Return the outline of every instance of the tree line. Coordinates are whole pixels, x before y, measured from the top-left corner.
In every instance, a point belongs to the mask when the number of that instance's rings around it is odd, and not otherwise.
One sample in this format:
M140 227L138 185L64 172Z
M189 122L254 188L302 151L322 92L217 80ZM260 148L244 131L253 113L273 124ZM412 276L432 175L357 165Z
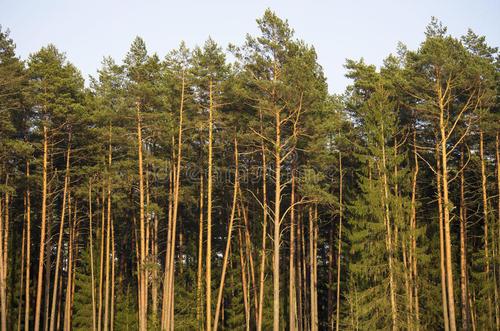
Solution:
M330 94L314 47L297 38L287 22L268 9L256 22L260 32L225 50L210 38L201 46L190 49L183 43L164 57L149 53L143 40L137 36L121 63L107 56L86 87L80 71L53 45L47 45L23 60L18 57L8 30L0 30L0 330L312 330L500 330L500 65L498 48L488 45L485 38L470 31L456 39L433 17L417 50L411 50L402 44L378 68L361 60L346 60L346 75L352 82L342 94Z

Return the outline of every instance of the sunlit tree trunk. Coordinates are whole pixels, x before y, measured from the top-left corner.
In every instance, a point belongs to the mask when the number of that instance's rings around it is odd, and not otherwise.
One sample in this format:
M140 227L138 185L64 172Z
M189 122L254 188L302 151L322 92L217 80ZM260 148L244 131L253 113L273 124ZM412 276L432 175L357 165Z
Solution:
M30 279L31 257L31 203L30 180L30 171L29 169L30 165L28 160L26 163L26 177L27 181L26 202L26 270L25 293L25 308L24 325L25 331L29 331L30 313Z
M146 274L146 263L145 232L144 198L144 175L143 171L142 132L141 103L138 101L136 102L137 132L138 164L139 172L139 227L140 255L139 253L140 261L140 268L138 277L139 279L139 327L140 331L147 331L147 313L146 290L147 283ZM105 317L105 323L107 320L105 315Z
M439 225L440 245L440 259L441 281L442 306L443 314L443 319L445 331L449 331L449 321L447 297L446 276L446 271L445 262L446 258L445 253L444 229L443 222L443 201L442 203L441 166L439 145L436 145L436 164L437 162L436 172L437 182L436 182L438 202Z
M464 150L463 148L460 157L460 168L462 169L460 175L460 267L461 303L462 325L463 330L469 330L469 318L470 314L469 309L468 279L467 260L467 212L465 200L465 186L464 163Z
M45 125L43 128L43 158L42 165L43 169L42 178L42 200L41 221L40 248L38 268L37 287L35 308L35 312L34 331L40 331L41 302L42 298L43 278L43 271L45 255L45 245L46 225L47 193L47 169L48 147L48 129Z
M342 158L342 154L343 153L339 152L339 219L338 238L337 261L337 280L336 303L336 317L335 330L339 331L340 315L340 283L341 271L342 237L343 210L343 177Z
M398 312L396 297L396 286L394 276L394 254L393 235L393 231L391 223L389 203L389 191L387 173L387 166L385 146L385 136L384 127L382 123L381 127L382 137L381 136L382 162L383 192L383 203L385 215L386 237L386 242L388 253L389 280L390 294L391 310L392 330L398 330Z
M235 213L237 201L238 187L239 183L238 168L238 154L237 141L235 137L234 144L235 166L235 176L232 207L229 221L228 232L225 251L223 259L222 271L221 272L221 277L218 294L216 305L215 315L214 322L214 330L217 330L218 322L222 301L223 293L225 278L229 256L231 243L232 233Z
M414 128L413 133L413 148L414 168L412 182L411 209L411 222L410 226L411 234L411 270L412 274L413 284L415 315L415 329L419 331L420 327L420 316L419 293L418 277L417 258L416 248L417 246L416 232L417 226L417 214L416 210L417 198L417 182L419 171L419 166L417 152L416 130Z
M107 174L107 207L106 240L105 272L105 283L104 306L104 323L103 328L105 331L109 330L109 310L110 275L110 252L111 230L111 175L112 153L112 146L111 142L112 136L111 125L109 125L108 155ZM140 157L140 161L142 164L142 157Z
M21 327L22 307L22 301L24 276L25 256L25 251L26 231L26 227L24 223L23 226L22 235L21 258L21 263L20 280L19 284L18 307L18 312L17 331L21 331ZM26 197L25 195L23 201L24 208L25 214L26 212ZM24 213L24 219L26 216L26 214L25 215Z
M112 221L111 224L111 258L112 256L111 265L111 293L110 314L110 328L108 328L112 331L114 330L114 320L115 298L115 244L114 225Z
M484 134L482 129L480 129L479 134L479 146L481 169L482 205L484 225L484 238L483 236L484 244L485 268L486 283L489 283L491 279L490 272L489 242L489 222L488 203L486 169L486 165L484 155ZM490 291L486 291L486 295L488 307L488 317L489 325L493 325L493 313L492 300Z
M248 289L246 273L246 265L245 260L243 254L243 242L242 237L241 230L242 229L238 228L239 250L240 262L241 266L242 288L244 305L245 313L245 328L247 331L250 330L250 310L248 296Z
M50 331L54 331L55 327L56 307L58 284L57 280L59 275L61 259L61 255L63 243L64 227L65 220L66 202L70 177L70 164L71 142L71 133L68 134L68 145L66 155L66 168L64 182L63 197L61 209L61 215L57 248L55 270L54 283L52 295L52 299L50 321ZM72 215L69 215L70 220Z
M293 168L292 170L291 188L290 207L290 237L289 270L289 327L290 331L296 330L297 324L296 301L295 273L295 209L295 173Z
M260 331L262 330L262 321L263 313L264 297L265 275L266 253L267 231L267 218L268 214L267 197L267 171L266 152L263 138L261 138L262 176L262 204L263 212L262 235L261 258L260 262L259 279L259 309L257 319L257 330ZM260 125L260 129L262 135L263 133L262 113L259 109Z
M94 267L93 246L93 222L92 199L92 178L89 180L88 199L89 204L88 208L89 228L89 241L90 257L91 279L91 289L92 311L92 321L93 331L97 330L96 329L96 312L95 289Z
M175 266L174 262L176 239L176 229L179 199L180 179L180 175L182 155L182 141L183 119L185 84L185 72L182 73L180 109L179 110L179 122L177 148L177 162L174 174L174 184L171 226L171 244L167 251L170 255L168 258L167 290L166 308L164 312L165 316L165 328L171 331L174 327L174 286Z
M280 254L280 245L281 229L280 225L281 219L280 215L281 193L282 186L281 181L281 116L279 107L275 107L275 128L276 134L274 144L275 166L275 188L274 211L274 221L273 244L273 331L279 331L280 313Z
M102 184L101 203L101 217L100 236L101 234L100 243L100 255L99 278L98 301L98 331L102 331L102 321L103 299L104 272L104 258L105 246L104 248L105 242L105 212L106 208L105 199L105 185L104 180Z
M200 173L199 212L199 222L198 245L198 257L197 280L197 290L196 294L197 300L197 314L198 328L203 329L202 313L203 309L203 292L202 294L203 286L202 280L203 264L203 233L204 229L203 224L203 207L204 197L203 176L203 172Z
M449 199L448 180L448 154L447 143L449 136L446 132L445 109L444 98L441 85L438 85L439 106L440 112L439 121L441 148L442 188L443 211L444 233L445 244L446 268L446 280L448 300L448 306L449 326L451 331L456 331L455 307L453 275L452 261L450 219L450 211L451 205Z
M68 192L68 206L69 228L69 232L68 255L68 270L66 292L65 304L64 323L64 330L69 331L71 328L71 310L73 275L74 242L75 236L75 220L72 220L71 213L71 196ZM76 205L75 210L76 212Z
M209 130L208 153L208 166L207 189L207 238L206 261L206 331L212 331L212 319L211 286L211 267L212 233L212 163L213 153L212 149L213 139L213 110L212 80L210 80L209 85L209 124L208 122Z

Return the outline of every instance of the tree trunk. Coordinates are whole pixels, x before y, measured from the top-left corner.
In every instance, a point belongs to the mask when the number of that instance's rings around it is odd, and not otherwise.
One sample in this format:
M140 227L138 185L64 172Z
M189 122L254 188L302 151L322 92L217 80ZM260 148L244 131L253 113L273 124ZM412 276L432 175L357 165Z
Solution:
M469 318L470 314L469 309L468 281L467 260L467 212L465 198L465 186L464 163L464 150L462 147L462 152L460 156L460 167L462 170L460 174L460 255L461 301L462 327L463 330L469 330Z
M267 206L267 164L266 160L265 147L263 137L261 140L262 174L262 201L263 215L262 236L261 259L260 263L259 286L259 309L257 319L257 330L260 331L262 330L262 322L263 314L264 296L265 274L266 253L267 231L267 217L268 213ZM263 132L262 113L259 109L260 125L260 129L262 135Z
M336 305L336 325L335 330L339 331L340 315L340 288L341 264L342 242L342 233L343 211L343 176L342 159L342 155L339 151L339 223L338 238L337 261L337 282Z
M71 296L73 280L73 252L75 232L75 224L71 217L71 198L68 192L68 205L69 227L69 237L68 256L68 271L66 291L65 307L64 320L64 331L69 331L71 328Z
M280 313L280 300L279 302L280 294L280 240L281 230L280 225L281 219L280 214L281 192L281 133L281 122L280 109L275 106L275 127L276 135L274 144L275 150L274 152L275 156L275 188L274 211L273 257L273 331L279 331Z
M242 237L241 230L242 229L238 228L239 248L240 262L241 266L242 286L243 297L245 312L245 329L248 331L250 330L250 312L248 296L248 288L246 274L246 264L243 255L243 242Z
M382 135L382 147L381 145L382 153L382 165L383 187L383 204L385 211L386 240L386 242L388 253L389 278L390 294L391 310L392 330L394 331L398 330L398 320L396 294L396 286L394 276L394 255L393 234L390 214L389 201L389 191L387 173L387 167L385 145L385 136L383 123L381 127Z
M208 167L207 190L207 238L206 261L206 319L207 331L212 331L212 317L211 313L212 309L211 296L211 272L212 228L212 163L213 153L212 149L213 137L213 111L212 80L209 81L209 97L210 101L209 110L209 130L208 153Z
M182 155L182 142L183 120L184 97L185 89L185 74L183 71L182 76L181 97L179 115L178 141L177 150L177 164L175 168L173 200L173 208L172 213L171 246L169 250L170 255L169 258L169 262L168 285L166 319L165 327L169 330L173 330L174 326L174 286L175 266L174 259L175 255L177 215L178 211L180 180L180 174Z
M113 331L114 329L114 321L115 291L115 246L114 225L112 221L111 223L111 255L112 259L111 266L111 293L110 314L110 330Z
M26 231L26 227L27 226L23 225L22 235L21 262L20 281L19 285L18 308L18 312L17 331L21 331L21 327L22 307L22 301L24 276L25 256L25 251ZM24 211L26 211L26 197L25 195L23 200L24 207ZM24 217L25 218L26 217L26 213L25 212Z
M294 263L295 257L295 206L294 208L295 200L295 172L292 168L291 190L290 207L290 240L289 269L289 327L290 331L295 331L297 323L296 302L295 272L295 267Z
M103 181L102 185L101 204L101 219L100 236L101 234L100 243L100 263L99 280L98 301L99 299L98 306L98 331L102 331L102 321L103 299L104 265L104 259L105 227L105 185ZM140 287L140 284L137 285Z
M484 227L484 245L485 267L486 283L488 284L490 281L490 271L489 248L489 220L488 205L487 186L486 169L486 165L484 155L484 135L482 129L481 128L479 134L480 142L479 140L480 146L479 153L480 151L481 173L482 196ZM490 291L486 291L487 302L488 306L488 317L489 325L493 326L493 314L492 301Z
M106 245L105 268L105 275L106 279L105 283L104 306L104 329L105 331L109 330L109 303L110 281L110 252L111 230L111 175L112 153L112 146L111 142L112 136L111 125L109 125L108 157L107 172L107 214L106 237ZM142 156L140 156L139 161L142 165ZM142 169L141 164L138 168ZM142 191L141 184L139 189ZM138 126L138 133L140 129Z
M449 330L449 323L448 306L447 299L446 276L446 270L445 263L446 259L445 252L444 228L443 223L443 211L441 176L441 163L440 158L439 145L436 145L436 159L437 165L436 169L437 183L438 206L439 222L440 246L440 259L441 281L442 306L443 312L444 329L447 331Z
M89 182L88 198L89 206L88 205L89 211L88 215L89 219L89 240L90 256L91 278L91 288L92 310L92 321L93 331L97 330L96 329L96 313L95 290L94 266L93 249L93 228L92 224L93 222L92 199L92 179L90 179Z
M218 322L222 300L224 285L225 277L229 255L231 243L232 234L235 212L236 209L239 179L238 172L238 153L237 142L236 137L234 141L235 167L235 179L234 186L232 207L231 212L229 223L227 239L225 251L222 268L221 277L217 300L215 313L214 324L214 330L217 330Z
M57 280L59 275L61 259L61 255L63 242L64 228L66 205L66 198L68 194L69 185L70 177L70 164L71 142L71 131L68 135L68 145L66 155L66 168L64 182L63 197L61 211L61 215L57 248L55 269L54 284L53 288L51 309L50 324L49 330L54 331L55 327L57 292L58 288L58 284ZM69 219L71 220L71 215L69 215Z
M411 234L411 245L410 256L412 273L414 297L415 315L415 329L419 331L420 327L419 291L418 280L417 257L416 249L417 243L416 235L417 225L416 200L417 190L417 182L419 171L419 166L417 153L416 130L415 128L413 131L413 157L415 162L412 183L411 210L411 222L410 226Z
M441 151L442 165L441 163L442 171L442 194L444 217L443 216L444 228L445 250L446 261L445 265L446 269L446 278L448 301L449 326L451 331L456 331L455 307L453 278L452 259L452 249L450 223L450 207L448 185L448 170L447 155L448 157L447 142L448 138L445 128L446 127L444 116L445 108L441 97L439 98L440 118L439 122L441 137Z
M26 270L25 293L25 308L24 325L25 331L29 331L30 313L30 283L31 253L31 206L30 183L30 179L29 160L26 163L26 177L27 181L26 204L26 266Z
M196 293L197 301L197 315L198 329L201 330L203 329L202 315L203 305L203 296L202 292L203 286L202 280L203 264L203 227L203 205L204 197L203 176L203 172L200 172L200 179L199 210L199 227L198 250L198 257L197 280L197 289Z
M144 197L144 176L143 172L142 131L141 105L139 101L136 102L137 132L138 162L139 174L139 222L140 234L139 238L140 244L140 260L139 288L139 327L140 331L147 331L147 308L146 295L147 279L146 279L145 232ZM105 317L105 323L107 320L105 315Z
M44 135L43 144L43 161L42 165L43 169L42 182L42 196L41 225L40 246L39 261L38 266L37 289L35 308L35 315L34 330L39 331L40 327L41 306L43 278L43 272L45 253L45 244L46 224L47 190L47 168L48 146L48 129L45 125L43 128Z

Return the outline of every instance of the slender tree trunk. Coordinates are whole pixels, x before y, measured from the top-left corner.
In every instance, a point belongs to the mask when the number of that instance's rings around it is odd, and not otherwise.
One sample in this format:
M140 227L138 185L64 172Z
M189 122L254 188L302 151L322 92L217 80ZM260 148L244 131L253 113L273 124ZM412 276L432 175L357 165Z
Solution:
M496 261L498 261L498 256L500 256L500 196L500 141L499 132L497 132L495 140L496 152L496 165L497 175L496 173L497 181L497 196L498 194L497 203L497 234L496 238L497 246L497 257ZM498 282L495 286L496 309L497 323L497 329L500 329L500 299L498 291L499 291L498 286ZM497 276L495 276L495 281L497 281ZM497 266L498 268L498 264L494 264Z
M339 151L339 219L338 238L337 261L337 282L336 305L336 319L335 330L339 331L340 321L340 287L341 265L342 243L342 234L343 212L343 176L342 159L342 155Z
M217 330L218 322L222 301L224 285L231 243L232 233L235 213L237 201L238 188L239 180L238 171L239 173L238 164L238 154L237 141L235 137L234 142L235 166L235 179L234 186L232 207L231 212L229 223L227 239L225 251L222 268L221 277L217 300L215 313L214 326L214 330Z
M166 315L167 317L165 325L168 330L173 330L174 326L174 287L175 265L174 260L175 254L177 217L179 200L180 178L180 174L182 155L182 142L183 120L184 99L185 87L185 74L183 71L182 76L181 97L179 115L178 141L177 150L177 164L175 168L174 187L174 197L172 215L172 224L171 243L169 261L168 286Z
M334 270L335 266L335 253L334 249L335 245L334 238L334 224L332 221L331 224L328 236L328 281L327 302L327 306L328 330L335 331L335 312L334 310L335 292L334 286L335 280Z
M144 198L144 175L143 171L142 132L141 103L138 101L136 103L137 133L139 180L139 211L140 215L139 222L140 234L139 238L140 242L140 259L139 290L139 327L140 331L147 331L147 313L146 290L147 285L146 281L146 263L145 232ZM107 320L105 315L105 317L105 323Z
M112 257L111 264L111 293L110 314L110 330L113 331L114 329L114 322L115 292L115 246L114 225L112 220L111 222L111 259Z
M43 161L42 165L43 169L42 180L42 196L41 225L40 246L39 261L38 266L37 289L35 308L35 315L34 330L39 331L40 327L41 305L43 281L43 270L45 254L45 246L46 224L47 190L47 168L48 146L48 129L45 125L43 128L44 135L43 144Z
M274 152L275 156L275 188L274 211L273 257L273 331L279 331L280 313L280 300L279 302L280 294L280 241L281 229L280 224L281 218L280 214L281 194L281 135L281 116L279 107L275 107L275 127L276 135L274 144L275 150Z
M55 270L54 283L52 295L51 313L50 320L50 331L54 331L55 327L57 292L58 288L58 284L57 280L59 275L61 259L61 255L63 243L64 227L65 218L66 202L66 198L68 194L69 185L70 177L70 164L71 142L71 131L68 135L68 145L66 155L66 168L64 182L63 197L61 211L61 215L57 248ZM70 220L72 215L69 215Z
M441 163L442 171L442 194L444 217L443 216L444 228L445 249L446 261L446 277L448 300L448 304L449 326L451 331L456 331L455 307L454 290L453 278L451 242L450 217L450 207L448 185L448 166L447 155L448 157L447 143L448 137L446 133L445 126L446 126L444 116L445 108L441 96L439 99L440 107L440 118L439 122L441 137L441 151L442 165Z
M241 204L242 215L243 213L245 240L245 246L246 256L248 257L249 267L249 279L250 287L255 290L251 292L254 292L253 298L255 314L257 314L258 310L258 301L256 292L255 288L256 288L255 270L252 250L252 244L250 234L250 227L248 217L248 211L245 207L243 203L243 196L240 185L238 188L240 199L240 205L237 205L238 215L240 214L239 210Z
M8 289L7 285L8 273L8 250L9 230L9 226L10 222L9 219L10 211L9 213L10 203L10 195L8 191L5 194L5 199L3 220L0 214L0 243L1 247L0 256L0 262L1 266L0 273L1 276L0 281L0 290L1 294L0 298L1 310L1 324L2 328L5 327L4 331L9 325L8 317L9 313L8 300ZM9 175L7 174L5 182L5 185L7 188L8 184ZM1 203L0 206L1 209Z
M167 327L168 311L169 289L169 284L168 282L170 266L170 251L172 240L172 223L173 201L174 181L175 165L172 165L169 174L169 181L168 204L168 212L167 235L167 244L165 258L165 265L163 293L162 304L161 330L166 330ZM172 146L174 146L174 142L172 137ZM173 153L172 160L174 160L174 151Z
M98 301L99 299L98 306L98 331L102 331L102 318L103 302L104 268L104 255L105 247L104 249L105 237L105 185L103 181L102 185L101 204L101 219L100 236L101 234L100 243L100 261L99 280ZM140 285L138 282L138 288Z
M203 266L203 207L204 196L203 177L203 172L200 172L200 181L199 212L199 227L198 250L198 258L197 281L197 315L198 329L203 330L202 310L203 312L203 296L202 292L203 288L202 278Z
M467 213L465 201L465 187L464 164L464 150L463 148L460 157L460 167L462 170L460 174L460 249L461 293L461 303L462 325L462 330L469 330L469 318L470 314L469 309L468 281L467 260Z
M109 126L108 155L107 174L107 208L106 243L105 270L105 275L106 279L105 284L104 307L104 323L103 328L105 331L109 330L109 303L110 281L110 252L111 230L111 176L112 154L112 146L111 141L112 137L111 124ZM142 165L142 156L139 157L139 158ZM138 168L142 168L141 164ZM138 133L140 129L138 126Z
M22 297L23 293L22 293L24 278L25 255L26 228L25 225L23 225L22 239L21 258L21 267L19 288L18 305L18 314L17 331L21 331L21 327L22 307ZM24 204L24 210L26 210L26 199L25 195L23 200ZM24 217L26 217L26 214L24 214Z
M88 216L89 218L89 240L90 256L91 278L91 288L92 310L92 326L93 326L92 330L95 331L96 329L96 313L95 290L94 266L93 247L93 228L92 224L93 222L92 199L92 179L89 180L88 200L89 204L88 208L89 212Z
M449 331L449 322L448 307L447 298L446 275L446 263L444 234L443 217L443 210L441 176L441 163L440 158L439 145L436 145L436 159L437 165L436 169L437 183L438 206L439 222L440 246L440 259L441 281L442 307L443 311L443 315L444 327L445 331Z
M25 308L24 325L25 331L29 331L30 317L30 279L31 257L31 206L30 183L30 178L29 161L26 161L26 177L27 181L26 202L26 270L25 293Z
M306 247L306 243L305 238L306 234L305 225L305 221L303 221L303 217L299 209L298 215L299 223L302 229L300 239L301 245L301 252L302 278L303 282L302 286L303 296L302 294L303 302L303 326L304 330L309 330L309 324L310 316L309 312L310 308L308 304L308 299L307 301L308 293L307 289L308 287L307 271L308 265L308 257Z
M290 331L296 330L297 324L296 301L295 272L295 267L294 263L295 259L295 206L294 208L295 200L295 172L292 168L291 190L290 207L290 243L289 266L289 327Z
M71 218L71 198L68 192L68 205L69 227L69 235L68 258L68 271L66 293L65 305L64 322L64 330L67 331L71 330L71 296L72 289L73 271L73 252L75 232L75 224Z
M490 269L489 246L489 222L488 203L487 186L486 169L486 165L484 155L484 136L483 131L484 130L480 129L479 136L480 140L479 142L480 148L481 176L482 192L482 196L484 227L484 244L485 268L486 282L489 283L490 281ZM490 291L487 291L486 293L488 308L488 317L489 325L493 325L493 314L492 301Z
M410 226L411 234L411 262L413 285L414 298L415 314L415 329L419 331L420 327L419 289L418 282L417 255L416 251L417 243L416 235L417 225L416 200L417 192L417 182L419 171L419 166L417 153L416 130L414 128L413 135L413 155L415 164L414 167L412 182L411 210L411 222Z
M242 237L241 230L242 229L238 228L239 250L241 268L242 284L243 297L245 312L245 329L248 331L250 330L250 310L248 296L248 288L246 274L246 264L243 255L243 242Z
M261 146L262 168L262 201L263 214L262 235L262 240L260 268L259 279L259 309L257 319L257 330L262 331L263 308L264 304L264 297L265 275L266 253L267 231L267 217L268 213L267 198L267 166L265 148L264 141L265 140L261 139ZM263 133L262 113L259 109L260 123L260 129L262 135Z
M53 215L54 214L50 213L47 219L46 245L45 264L45 274L44 297L44 301L43 305L44 309L44 321L43 330L49 330L50 305L51 272L52 258L52 254L49 253L52 252L52 227ZM48 197L52 196L51 195L51 187L49 184L48 189ZM52 206L53 201L52 203L48 206Z
M389 204L389 191L387 173L387 167L385 145L385 133L383 123L381 127L382 135L382 147L381 145L382 153L382 171L384 191L383 194L383 203L385 211L386 239L388 254L389 276L391 310L392 330L394 331L398 330L398 320L396 294L396 286L394 276L394 252L393 237Z
M297 302L298 320L298 329L301 331L305 328L303 322L304 322L303 293L304 284L302 274L303 276L303 253L302 246L303 230L301 212L300 205L297 211L297 252L296 256L297 272L298 279L297 282L300 286L297 286L297 294L298 298Z
M209 130L208 153L208 167L207 190L207 238L206 261L206 326L207 324L206 331L212 331L212 322L211 283L211 268L212 234L212 163L213 153L212 149L213 137L213 110L212 82L210 79L209 86L209 98L210 102L209 109Z
M0 303L1 325L2 331L7 331L7 312L6 273L6 266L4 262L4 227L7 228L8 226L8 217L6 216L8 213L8 193L5 194L5 217L3 216L2 205L2 198L0 194Z

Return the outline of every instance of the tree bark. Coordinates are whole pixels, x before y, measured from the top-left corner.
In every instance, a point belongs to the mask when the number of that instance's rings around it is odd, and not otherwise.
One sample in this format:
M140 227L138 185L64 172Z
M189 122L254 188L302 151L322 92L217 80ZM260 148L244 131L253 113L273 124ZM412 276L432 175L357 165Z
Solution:
M25 331L29 331L30 313L30 279L31 257L31 203L30 180L30 166L29 161L26 161L26 178L27 182L26 201L26 270L25 293L25 308L24 325Z
M484 155L484 134L482 129L480 127L479 136L479 146L481 169L482 205L484 225L484 238L483 236L484 244L485 267L486 283L490 283L490 268L489 245L489 220L488 203L487 186L486 169L486 165ZM490 291L486 291L486 295L488 311L488 317L489 325L493 325L493 312L492 301Z
M238 154L237 141L235 137L234 142L235 166L235 179L234 186L232 207L231 212L229 223L227 239L225 251L222 268L221 277L217 300L215 313L214 324L214 330L217 330L218 322L222 300L225 278L229 256L232 234L235 213L237 201L238 187L239 183L238 168Z
M212 321L211 284L211 267L212 233L212 163L213 153L212 149L213 139L213 110L212 80L210 80L209 85L209 124L208 158L208 167L207 190L207 238L206 261L206 319L207 331L212 331Z
M267 226L267 217L268 213L267 198L267 166L265 148L264 141L261 137L261 146L262 168L262 204L263 212L262 235L261 259L260 263L259 284L259 309L257 319L257 330L262 331L263 308L264 302L265 269L266 259ZM260 125L260 131L262 135L263 133L262 113L259 109Z
M38 268L37 287L35 308L35 312L34 331L40 331L40 326L41 306L43 279L43 273L45 253L46 220L47 198L47 168L48 146L48 129L44 124L43 131L44 136L43 143L43 161L42 165L43 169L42 180L42 199L41 222L40 248Z
M198 250L198 258L197 281L197 290L196 294L197 300L197 313L198 329L201 330L203 329L202 315L203 305L203 296L202 292L203 288L202 278L203 266L203 233L204 229L203 224L203 204L204 198L203 175L203 171L200 174L200 179L199 210L199 227Z
M64 182L63 197L61 211L61 215L57 248L55 269L54 284L53 288L51 310L50 323L49 327L50 331L54 331L55 327L56 309L56 304L58 285L57 279L59 278L60 264L63 240L66 205L66 199L68 194L70 175L70 164L71 142L71 131L68 135L68 145L66 155L66 168ZM71 220L71 215L69 215L69 219Z
M338 233L337 266L337 281L336 304L336 319L335 330L339 331L340 321L340 288L341 264L342 242L342 233L343 211L343 177L342 158L342 154L343 153L339 152L339 228Z
M440 259L441 281L442 306L443 312L443 317L444 327L445 331L449 331L449 322L448 307L447 298L446 275L446 263L444 231L443 220L443 204L442 200L441 167L439 145L436 145L436 159L437 165L436 169L437 185L438 206L439 222L440 246Z
M88 208L89 212L88 213L89 220L89 242L90 256L91 278L91 288L92 310L92 321L93 331L97 330L96 329L96 313L95 290L94 266L93 247L93 228L92 224L93 222L92 199L92 179L89 180L88 201L89 205Z
M467 261L467 212L465 198L465 186L464 163L464 150L462 147L462 152L460 156L460 167L462 170L460 174L460 254L461 298L462 330L469 330L469 318L470 314L469 309L468 278Z

